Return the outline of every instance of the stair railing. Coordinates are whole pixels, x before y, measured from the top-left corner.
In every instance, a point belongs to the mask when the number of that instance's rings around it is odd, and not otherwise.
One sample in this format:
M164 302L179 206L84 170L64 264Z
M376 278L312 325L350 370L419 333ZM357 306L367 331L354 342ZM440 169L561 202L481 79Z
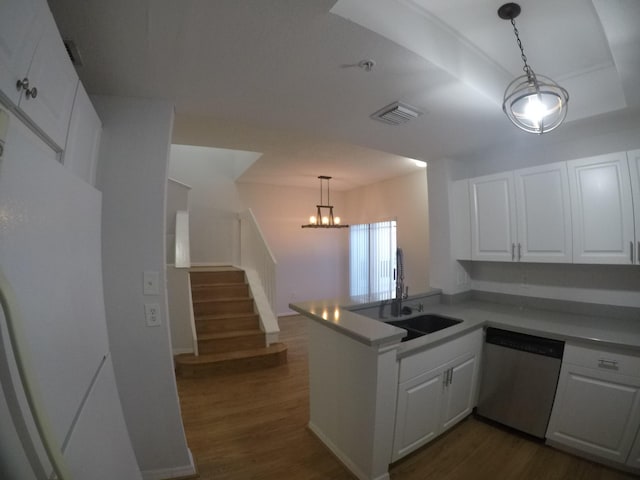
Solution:
M261 310L260 299L261 295L257 294L261 286L270 312L260 312L261 320L267 339L267 345L277 341L279 329L276 316L276 269L277 263L251 209L239 214L240 224L240 265L245 271L251 284L252 277L256 277L257 288L252 283L251 287L257 306Z

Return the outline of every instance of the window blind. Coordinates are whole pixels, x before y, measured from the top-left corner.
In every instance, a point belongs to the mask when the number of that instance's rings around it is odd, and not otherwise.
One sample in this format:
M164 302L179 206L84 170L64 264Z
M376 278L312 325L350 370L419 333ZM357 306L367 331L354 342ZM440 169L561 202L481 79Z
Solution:
M392 298L395 288L394 274L396 267L396 220L389 221L354 225L350 226L350 296L357 296L367 295L375 299Z

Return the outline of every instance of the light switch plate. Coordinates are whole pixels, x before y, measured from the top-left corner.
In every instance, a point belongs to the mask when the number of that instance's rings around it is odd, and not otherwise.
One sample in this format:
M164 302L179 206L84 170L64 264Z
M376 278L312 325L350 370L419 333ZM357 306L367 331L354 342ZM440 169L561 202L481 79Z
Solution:
M143 291L145 295L159 295L159 272L151 271L145 271L143 274Z

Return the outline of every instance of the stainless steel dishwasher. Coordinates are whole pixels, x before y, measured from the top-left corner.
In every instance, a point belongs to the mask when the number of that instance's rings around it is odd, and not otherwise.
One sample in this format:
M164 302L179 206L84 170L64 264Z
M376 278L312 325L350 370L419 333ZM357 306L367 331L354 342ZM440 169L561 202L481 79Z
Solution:
M540 438L544 438L550 416L558 380L564 348L564 342L490 327L486 331L482 368L482 377L477 412L481 416Z

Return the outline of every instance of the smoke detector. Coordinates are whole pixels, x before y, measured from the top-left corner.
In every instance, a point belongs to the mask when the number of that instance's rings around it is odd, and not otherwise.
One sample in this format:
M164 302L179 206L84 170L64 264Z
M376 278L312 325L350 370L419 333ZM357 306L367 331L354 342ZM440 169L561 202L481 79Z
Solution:
M395 102L384 107L371 115L371 118L392 125L398 125L403 124L422 115L423 113L415 107L399 102Z

